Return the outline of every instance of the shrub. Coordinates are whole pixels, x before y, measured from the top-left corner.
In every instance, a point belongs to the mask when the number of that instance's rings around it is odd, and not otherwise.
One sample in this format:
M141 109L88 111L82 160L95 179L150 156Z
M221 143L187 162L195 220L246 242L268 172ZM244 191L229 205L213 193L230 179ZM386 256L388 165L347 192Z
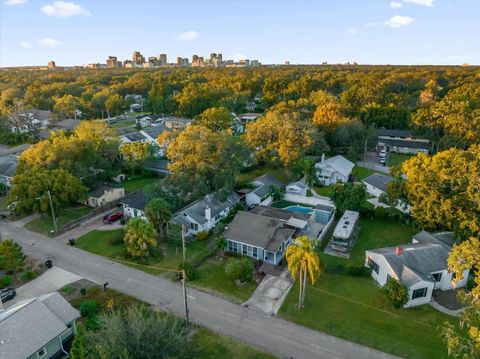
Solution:
M2 289L8 286L12 283L12 277L8 275L6 275L1 278L0 279L0 289Z
M83 296L85 296L87 292L86 288L81 288L80 290L80 294Z
M380 206L379 206L375 208L373 212L374 213L374 217L377 218L382 219L386 217L387 216L387 212L385 208Z
M332 274L344 274L345 270L345 269L344 265L340 264L339 264L335 266L327 266L326 271L327 273Z
M30 269L27 270L22 274L21 279L24 283L25 282L32 280L36 278L38 274L35 270L30 268Z
M89 318L96 315L98 311L98 309L96 301L92 300L86 300L81 304L80 308L80 312L83 317L85 317Z
M346 268L346 273L348 276L357 277L366 276L370 276L371 272L370 268L364 267L362 267L350 266Z
M408 301L408 289L403 284L398 281L394 279L389 279L387 283L385 284L384 289L386 295L389 300L393 305L396 309L403 307Z
M73 294L75 292L75 288L73 286L69 285L66 285L59 290L62 292L68 294Z
M194 267L191 263L187 262L186 261L184 266L183 263L180 263L177 268L179 272L180 271L185 270L185 273L188 280L193 280L197 278L198 274L197 270Z
M235 258L229 259L225 267L225 272L228 278L232 280L237 280L244 283L250 282L252 280L254 267L252 262L248 257L244 257L237 259Z
M99 329L100 326L98 318L96 314L94 314L87 318L85 325L86 329L89 330L95 330Z
M208 238L209 234L207 231L201 231L196 234L196 240L198 241L202 241Z

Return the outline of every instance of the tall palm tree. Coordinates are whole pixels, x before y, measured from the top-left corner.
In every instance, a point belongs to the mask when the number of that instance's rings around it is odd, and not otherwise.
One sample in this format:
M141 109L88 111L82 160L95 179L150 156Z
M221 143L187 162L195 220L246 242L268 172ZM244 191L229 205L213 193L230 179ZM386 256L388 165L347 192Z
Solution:
M300 175L303 175L305 178L305 182L308 188L311 189L315 183L316 179L316 173L315 162L311 160L307 159L301 159L297 164L296 168L296 172Z
M288 265L289 270L293 279L296 280L298 273L299 281L299 301L298 306L300 310L304 304L307 279L307 273L312 284L315 284L317 278L321 275L322 269L319 257L315 250L313 242L309 240L307 236L301 236L296 238L294 243L287 248L285 255Z

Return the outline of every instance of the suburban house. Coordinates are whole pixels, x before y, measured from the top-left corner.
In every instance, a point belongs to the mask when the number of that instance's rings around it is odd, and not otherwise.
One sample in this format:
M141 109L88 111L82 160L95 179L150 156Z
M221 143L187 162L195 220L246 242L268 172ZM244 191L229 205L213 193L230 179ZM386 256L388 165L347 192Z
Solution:
M116 201L125 196L124 188L115 188L109 187L105 185L101 185L89 192L86 202L87 205L94 208L102 207Z
M130 195L123 199L119 202L122 206L124 214L126 218L136 218L138 217L143 219L147 219L144 210L146 205L149 201L149 198L141 190Z
M368 193L375 197L366 200L375 206L390 207L383 203L379 202L378 198L387 192L388 183L389 183L395 180L394 178L384 174L379 173L375 173L363 179L362 182L365 184L367 193ZM409 212L411 206L407 203L401 200L395 208L405 213Z
M319 180L322 185L329 186L334 184L340 182L346 183L348 180L354 166L354 163L348 160L344 156L339 155L329 158L325 160L324 155L322 155L321 161L316 163L315 166L317 171L317 175Z
M173 221L186 227L186 235L194 235L200 232L207 231L213 228L219 221L227 216L232 208L236 206L240 201L240 197L235 193L231 193L225 200L221 201L217 194L209 194L202 198L186 206L175 213Z
M11 187L11 181L14 175L18 166L18 162L15 156L6 156L4 162L3 160L0 164L0 183L6 186L7 187Z
M377 133L378 134L377 145L377 151L380 151L384 149L388 152L401 153L406 154L429 153L431 149L431 145L429 139L414 138L409 130L399 130L379 129Z
M432 294L435 289L446 290L466 286L469 270L465 270L461 279L454 285L452 281L453 275L447 268L447 260L454 242L453 232L446 232L433 234L423 231L413 236L412 243L398 246L370 250L366 250L365 266L371 268L371 274L374 280L381 286L385 285L390 278L398 280L408 288L409 299L405 307L409 307L424 304L431 301Z
M143 142L148 142L146 137L141 133L137 131L135 132L128 133L126 134L122 134L120 137L120 144L130 143Z
M159 157L161 157L165 155L164 150L165 152L165 148L157 143L157 139L163 132L167 130L165 126L148 126L150 127L146 127L139 131L139 133L143 135L148 143L157 147L158 149L157 153L155 154Z
M35 298L21 301L0 312L0 358L17 359L40 359L61 358L68 354L65 349L76 333L76 321L80 316L79 312L75 309L58 293L54 292Z
M162 159L157 158L153 159L149 159L145 160L144 165L144 169L161 174L168 174L172 173L168 170L168 166L170 162L170 161L166 159Z
M51 116L51 111L47 110L29 109L18 115L21 117L21 124L16 124L11 118L11 132L23 133L35 131L45 129L49 123L49 120Z
M239 211L229 225L224 233L224 236L227 242L226 250L232 252L248 256L252 258L261 260L272 265L277 265L281 263L285 250L293 241L293 236L297 230L287 225L287 221L270 217L242 211Z
M285 192L288 193L302 196L306 196L307 194L307 187L305 183L300 181L295 181L297 182L293 182L287 185Z
M283 184L273 176L267 173L268 174L263 175L252 180L250 184L255 187L255 188L246 194L245 198L247 206L261 205L266 205L270 204L273 200L272 193L272 187L276 187L283 188Z
M164 122L165 126L169 129L183 129L193 123L192 119L176 117L169 116L171 117L166 117L164 118Z

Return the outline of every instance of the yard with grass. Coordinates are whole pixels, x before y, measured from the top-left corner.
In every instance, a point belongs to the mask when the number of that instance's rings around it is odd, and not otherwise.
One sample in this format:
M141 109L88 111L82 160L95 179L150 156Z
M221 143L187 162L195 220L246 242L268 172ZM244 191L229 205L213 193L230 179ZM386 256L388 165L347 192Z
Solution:
M152 258L148 264L138 264L126 257L125 246L123 242L123 229L108 231L94 230L76 239L76 246L86 251L117 260L122 263L154 275L161 275L175 281L177 269L182 262L182 249L180 240L176 241L160 242L159 247L161 254L156 258ZM197 277L188 283L192 286L227 298L233 301L241 303L250 297L256 287L255 282L244 286L238 286L232 281L226 278L225 271L226 262L215 257L209 241L188 241L186 243L186 261L192 264L196 269Z
M360 181L365 178L375 173L383 173L381 172L375 171L375 170L363 167L355 166L352 171L352 175L355 177L356 181Z
M137 122L133 119L134 120L117 120L117 122L111 124L110 127L117 129L118 129L130 126L134 126L136 123Z
M316 284L307 288L305 307L300 312L297 308L298 296L298 286L294 285L280 311L281 316L296 323L342 338L405 358L447 358L446 348L438 335L437 327L445 321L455 322L453 318L439 312L428 305L406 309L395 309L387 299L381 288L376 286L371 277L354 277L341 274L332 274L324 272ZM351 256L348 260L320 253L321 261L328 267L340 266L364 266L365 250L411 242L411 237L419 231L403 224L389 219L378 219L360 218L360 234Z
M7 196L0 196L0 212L7 210Z
M125 182L112 184L113 187L123 187L125 190L125 192L131 193L142 189L147 186L159 181L159 177L150 177L134 176L130 178L128 178L124 181Z
M72 221L77 219L87 214L93 209L86 206L76 206L78 207L73 207L59 210L56 214L57 227L59 229ZM44 215L44 216L34 219L26 224L24 227L30 230L46 235L50 236L54 230L53 221L51 215Z
M295 176L291 170L292 169L280 167L281 168L275 168L269 165L262 166L256 167L244 173L240 173L237 177L237 182L248 182L255 178L268 173L272 175L284 184L288 184L290 182L294 180Z
M333 196L333 186L314 186L314 189L316 193L320 196L329 197L329 198Z
M398 166L402 164L405 161L411 158L413 156L408 154L404 154L392 153L391 152L388 154L387 161L387 165L390 166Z

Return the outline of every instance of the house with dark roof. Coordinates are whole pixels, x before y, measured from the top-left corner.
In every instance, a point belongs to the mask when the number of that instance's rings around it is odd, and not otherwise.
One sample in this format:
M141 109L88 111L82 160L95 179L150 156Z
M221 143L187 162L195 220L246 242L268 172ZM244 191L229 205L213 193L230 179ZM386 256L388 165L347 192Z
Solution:
M468 278L469 270L465 270L461 279L453 284L453 274L448 271L447 260L455 240L452 232L446 232L433 234L423 231L414 235L411 244L368 250L366 251L365 266L371 268L371 276L380 286L384 286L389 279L394 279L404 284L408 290L408 301L405 307L410 307L427 303L431 301L432 294L435 289L448 290L466 286Z
M10 120L11 124L11 131L15 133L24 133L41 130L46 128L48 124L51 117L51 110L28 109L18 115L20 121L14 121L12 117Z
M101 184L94 189L89 192L86 202L87 205L94 208L102 207L114 202L125 196L124 188L117 188L111 187Z
M375 173L367 177L362 180L366 187L366 191L370 194L376 197L380 197L384 193L386 193L388 184L389 183L395 180L393 177L383 174L379 173Z
M140 142L147 142L147 138L141 133L137 131L135 132L128 133L126 134L122 134L120 137L120 144Z
M142 191L138 191L124 198L119 202L122 206L124 214L126 218L136 218L138 217L146 220L147 219L144 211L145 207L149 201L149 199Z
M378 137L377 142L377 151L385 150L389 152L408 154L429 153L431 149L431 144L429 140L424 138L418 138L414 137L409 130L401 130L379 129L377 132Z
M146 141L147 142L151 145L155 146L159 149L158 150L155 154L159 157L165 156L165 147L161 146L157 143L157 139L163 132L172 130L168 129L163 125L158 125L160 126L153 126L145 127L141 130L138 132L140 133L145 137Z
M19 302L0 312L0 358L11 359L40 359L61 358L68 354L65 349L76 333L76 320L80 317L80 313L69 304L59 293L55 292Z
M7 187L11 187L11 181L14 175L18 166L18 162L16 158L12 156L8 156L8 160L3 163L0 163L0 183L4 184Z
M247 206L262 205L266 205L270 204L273 200L272 193L272 187L276 187L283 188L283 183L278 180L273 176L268 173L254 179L249 183L255 188L246 194L245 198Z
M234 207L240 202L240 198L236 193L232 193L224 199L220 199L220 196L216 194L209 194L202 198L197 200L181 209L174 214L173 222L184 226L186 230L186 235L192 235L212 229L221 219L225 218Z
M333 157L326 159L323 154L321 161L316 163L315 166L318 178L320 183L325 186L329 186L339 182L345 183L347 182L355 164L341 155L337 155Z

